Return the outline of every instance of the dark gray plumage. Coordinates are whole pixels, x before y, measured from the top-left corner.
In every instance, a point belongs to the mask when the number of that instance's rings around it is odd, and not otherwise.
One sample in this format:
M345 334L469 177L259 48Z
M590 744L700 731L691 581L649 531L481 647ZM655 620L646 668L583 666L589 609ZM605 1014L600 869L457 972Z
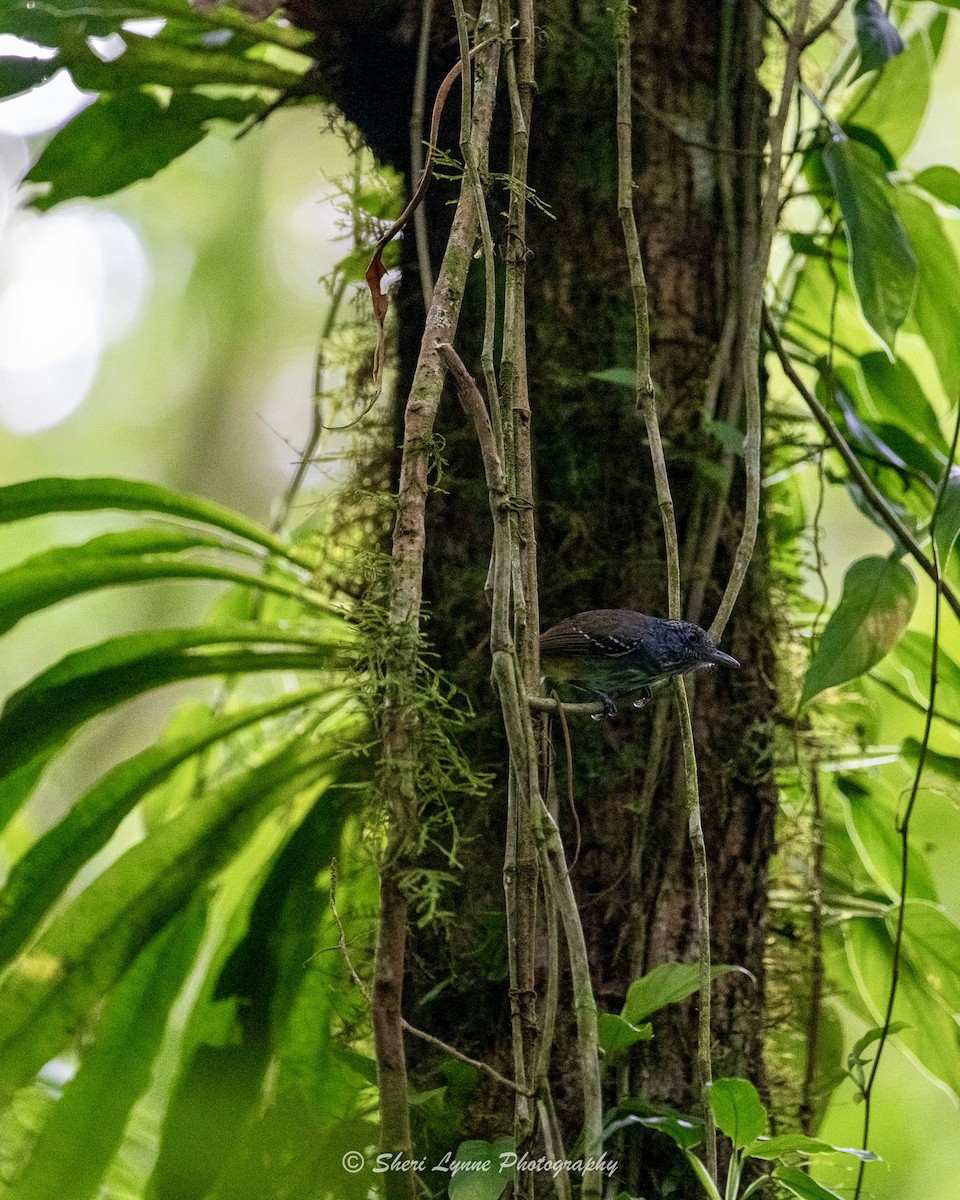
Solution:
M634 702L639 708L649 697L651 688L665 679L702 667L722 664L735 667L740 665L737 660L717 648L707 633L695 624L652 617L630 610L602 609L580 613L555 625L540 636L540 650L546 677L601 698L608 713L616 711L612 697L640 694Z

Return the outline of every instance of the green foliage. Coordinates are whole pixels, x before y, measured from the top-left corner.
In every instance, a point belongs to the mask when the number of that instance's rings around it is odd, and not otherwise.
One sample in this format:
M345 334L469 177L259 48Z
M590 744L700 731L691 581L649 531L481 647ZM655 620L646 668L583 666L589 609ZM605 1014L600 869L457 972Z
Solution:
M122 1151L150 1117L151 1164L127 1191L166 1198L331 1195L364 1200L372 1179L340 1170L342 1152L374 1146L373 1065L362 1000L339 950L342 939L362 976L369 962L379 831L355 819L371 788L370 727L382 708L390 640L410 636L384 612L379 561L355 630L333 613L314 581L330 571L327 546L306 550L226 509L152 485L113 479L44 479L0 489L0 522L107 509L163 517L164 527L138 526L35 554L0 577L0 632L91 590L173 579L232 584L231 611L190 629L153 629L78 648L14 692L0 715L0 820L21 823L30 841L36 788L89 724L164 685L222 679L219 698L194 702L157 741L78 790L68 813L21 851L0 896L0 1081L28 1117L9 1170L12 1197L91 1196L122 1179ZM960 1095L960 928L934 864L913 844L907 897L902 896L902 798L921 766L943 785L960 779L960 673L956 644L935 645L927 631L932 589L905 560L906 548L843 462L793 410L792 436L769 430L778 554L795 569L810 538L820 559L809 459L830 505L851 502L894 540L893 558L859 545L799 686L803 715L789 759L805 739L822 791L824 866L801 899L820 906L826 991L812 998L824 1024L840 1005L865 1029L834 1076L816 1059L818 1083L863 1100L881 1044L893 1036L926 1072ZM794 362L824 404L863 470L955 590L960 584L960 486L947 435L960 391L960 270L953 227L960 204L960 172L907 159L926 118L946 21L917 7L907 42L876 0L853 4L856 49L840 55L815 104L803 103L789 181L805 209L783 239L776 319ZM63 69L97 98L52 139L28 175L39 210L78 196L102 196L152 175L196 144L216 122L248 126L279 100L308 100L318 92L302 34L276 22L253 23L230 7L199 14L183 0L7 0L2 28L57 50L52 59L0 59L0 95L22 94ZM458 734L471 715L421 643L412 704L417 714L418 866L404 880L422 923L445 919L461 846L451 798L483 796L486 784L458 750ZM745 1161L772 1162L779 1189L808 1200L835 1196L797 1165L839 1151L825 1139L795 1132L766 1137L768 1113L747 1080L717 1079L709 1097L715 1118L733 1146L727 1197L739 1196ZM601 1048L612 1062L651 1037L650 1015L697 990L691 964L663 964L633 984L621 1012L600 1017ZM695 1150L704 1137L698 1118L630 1110L628 1099L611 1115L607 1136L641 1125L671 1137L711 1197L717 1192ZM352 218L371 228L397 207L396 189L354 188ZM449 1196L495 1200L505 1183L465 1169L450 1180ZM77 1070L55 1103L41 1102L36 1071L52 1058ZM739 425L711 419L704 431L732 455L743 450ZM337 286L362 277L366 255L357 247L338 264ZM921 729L934 660L940 688L928 748ZM951 818L948 800L925 788L932 835ZM632 392L636 372L616 365L591 377ZM898 1019L883 1028L894 956L899 965ZM461 1142L458 1163L496 1154L498 1142ZM124 52L105 63L87 39L120 36ZM164 17L152 38L122 29L125 20ZM811 798L798 782L784 784L784 801L802 808ZM815 605L798 598L792 620L807 630ZM337 917L331 895L338 856L351 865L337 882Z
M848 138L838 138L823 150L823 160L842 211L848 240L854 285L864 316L891 353L897 332L910 314L917 285L917 266L915 254L891 202L891 188L885 181L882 160L871 148Z
M344 1012L316 1006L318 969L304 969L319 947L338 938L320 876L331 869L366 769L362 755L342 756L342 744L359 742L361 723L346 672L353 630L305 581L315 556L222 506L155 486L119 480L46 479L0 489L0 521L11 522L46 514L118 509L161 516L167 524L102 534L81 545L47 550L0 574L5 627L85 590L169 576L231 582L235 590L203 626L125 634L70 653L9 696L0 716L0 806L4 820L24 816L37 782L82 727L130 700L170 683L220 676L230 681L216 706L191 706L189 721L101 776L49 830L22 851L0 893L0 958L10 965L0 981L0 1089L9 1100L50 1060L67 1053L79 1063L60 1100L45 1112L11 1179L11 1197L95 1196L123 1150L130 1116L145 1102L161 1060L182 1062L159 1149L155 1195L185 1196L179 1171L201 1127L225 1155L204 1154L203 1171L211 1185L220 1179L227 1195L238 1163L261 1180L269 1154L317 1141L302 1191L330 1175L332 1146L345 1122L359 1137L356 1065L336 1064ZM253 702L243 692L257 676L304 674L312 683ZM169 1025L173 1006L193 986L187 1033ZM117 843L114 837L135 811L143 822L139 837ZM212 1100L211 1086L231 1088L231 1120ZM198 552L246 564L242 567L178 559ZM351 886L341 885L341 911L352 921ZM338 1072L345 1078L337 1103L329 1089ZM264 1093L270 1053L280 1065ZM197 971L209 980L197 996Z
M840 602L832 614L807 671L800 703L804 704L827 688L855 679L880 661L893 647L909 623L917 601L917 585L913 573L903 564L895 559L871 557L857 561L848 569Z
M752 1194L766 1182L767 1176L761 1175L752 1183L743 1185L744 1166L750 1159L777 1163L771 1176L791 1194L810 1200L838 1200L838 1194L818 1183L793 1163L825 1155L845 1154L866 1162L878 1157L870 1152L835 1146L822 1140L795 1133L767 1136L769 1115L754 1085L746 1079L732 1077L715 1079L709 1088L709 1102L718 1128L730 1141L732 1151L722 1200L739 1200ZM621 1124L634 1123L663 1132L674 1141L693 1170L705 1194L712 1200L721 1200L721 1193L700 1158L693 1151L702 1143L702 1133L695 1122L673 1114L631 1117Z
M484 797L490 785L490 776L476 771L458 745L458 735L472 715L467 698L457 690L436 666L422 626L414 630L391 620L385 604L385 582L389 559L368 554L363 557L367 588L355 614L358 637L353 651L363 682L359 693L373 724L383 711L385 696L391 688L391 704L400 700L417 714L414 793L417 798L417 819L410 824L417 844L409 848L418 865L406 872L403 882L421 924L447 916L443 901L458 865L460 836L453 802L455 797ZM412 637L417 641L417 665L414 677L397 681L388 674L393 646Z
M37 5L30 0L10 0L2 18L2 29L57 50L56 56L42 60L0 60L0 96L29 90L65 67L79 89L98 94L95 102L73 119L52 139L26 178L41 186L32 202L41 210L76 196L104 196L151 177L202 139L216 120L239 125L263 115L275 95L308 97L314 88L304 80L311 60L293 50L305 40L302 35L271 23L252 23L233 9L220 7L201 14L184 0L143 0L122 4L107 0L85 5L63 0ZM132 18L163 18L163 28L149 37L123 27ZM88 39L113 37L120 52L106 61Z

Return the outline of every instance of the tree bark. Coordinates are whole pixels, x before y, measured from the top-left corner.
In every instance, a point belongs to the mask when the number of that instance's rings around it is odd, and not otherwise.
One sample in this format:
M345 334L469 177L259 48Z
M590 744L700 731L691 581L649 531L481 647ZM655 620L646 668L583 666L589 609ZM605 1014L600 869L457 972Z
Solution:
M530 177L538 202L528 210L527 318L541 603L544 625L593 607L627 607L666 616L663 544L642 420L633 408L633 389L598 380L594 373L633 365L634 318L617 212L613 28L606 4L541 0L536 99L530 133ZM723 449L703 417L705 401L718 418L736 425L739 360L735 326L724 359L715 362L750 244L762 165L766 99L755 79L761 51L756 6L752 1L646 0L634 15L636 204L652 319L652 368L677 511L686 597L704 561L706 531L718 529L716 556L702 585L702 624L709 624L727 576L742 524L742 460L736 459L729 497L718 484ZM490 540L485 484L473 435L454 401L442 406L438 428L446 440L445 494L430 498L425 594L430 604L429 634L445 668L470 695L478 714L469 747L476 767L501 772L491 801L461 814L465 868L454 898L458 917L442 934L416 931L409 991L415 1001L443 981L441 998L419 1010L416 1023L473 1053L509 1063L509 1029L497 937L503 841L503 743L489 681L488 614L482 597ZM696 961L695 907L675 719L667 701L605 721L574 723L575 785L583 843L575 876L599 1006L617 1012L632 978L664 961ZM733 974L715 985L714 1072L762 1078L764 915L775 806L772 760L776 624L762 523L756 556L723 645L744 664L739 672L702 672L696 681L694 712L712 900L714 962L746 966L757 982ZM317 30L329 93L383 159L406 168L419 6L405 0L371 5L349 0L290 0L286 9L301 27ZM630 1094L694 1109L696 1017L692 1001L664 1010L631 1070ZM419 341L422 304L411 250L400 303L401 394ZM490 1092L473 1107L469 1136L496 1136L508 1129L511 1098ZM481 325L479 280L468 288L458 347L466 364L476 368ZM457 57L452 16L436 9L430 75L434 84ZM445 238L449 219L440 185L430 196L431 227ZM560 1084L559 1104L571 1142L578 1105ZM456 146L456 113L447 116L441 144ZM560 1025L555 1060L563 1063L569 1027ZM507 207L494 182L489 207L494 215ZM504 103L498 116L504 140L509 116ZM631 1182L653 1191L648 1175Z

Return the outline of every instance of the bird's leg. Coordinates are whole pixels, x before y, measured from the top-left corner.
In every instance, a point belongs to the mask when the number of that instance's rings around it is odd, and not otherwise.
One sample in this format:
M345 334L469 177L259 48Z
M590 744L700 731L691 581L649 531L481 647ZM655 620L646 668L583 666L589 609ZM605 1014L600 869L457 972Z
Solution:
M611 696L606 693L569 680L567 686L578 691L583 692L599 700L603 706L603 714L591 714L591 718L598 721L616 715L618 710Z
M599 721L617 714L617 708L612 698L606 693L598 691L594 691L590 693L600 700L603 706L603 713L599 714L591 714L592 720Z
M638 709L644 707L652 698L652 690L650 686L646 686L641 689L639 696L633 701L633 706Z

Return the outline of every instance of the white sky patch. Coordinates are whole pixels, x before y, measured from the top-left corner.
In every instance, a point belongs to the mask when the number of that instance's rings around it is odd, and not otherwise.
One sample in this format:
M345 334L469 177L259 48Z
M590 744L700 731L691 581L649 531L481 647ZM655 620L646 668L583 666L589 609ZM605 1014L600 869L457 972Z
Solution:
M126 334L140 319L151 281L148 257L134 229L118 215L79 205L43 215L28 211L15 212L9 223L0 258L0 422L13 433L27 434L53 427L82 405L95 378L104 346Z
M113 33L106 37L87 37L87 44L96 56L106 63L114 61L126 51L126 44L119 34Z
M0 102L0 132L24 136L32 136L55 128L63 124L96 98L93 94L79 91L66 70L60 70L47 82L32 90Z
M142 19L132 19L124 22L121 28L132 33L147 37L155 37L167 24L166 18L144 18Z
M60 126L93 100L93 95L78 90L66 70L56 72L52 79L36 88L0 102L0 132L23 136L31 136ZM0 34L0 55L49 60L57 54L57 49L43 47L10 34Z

